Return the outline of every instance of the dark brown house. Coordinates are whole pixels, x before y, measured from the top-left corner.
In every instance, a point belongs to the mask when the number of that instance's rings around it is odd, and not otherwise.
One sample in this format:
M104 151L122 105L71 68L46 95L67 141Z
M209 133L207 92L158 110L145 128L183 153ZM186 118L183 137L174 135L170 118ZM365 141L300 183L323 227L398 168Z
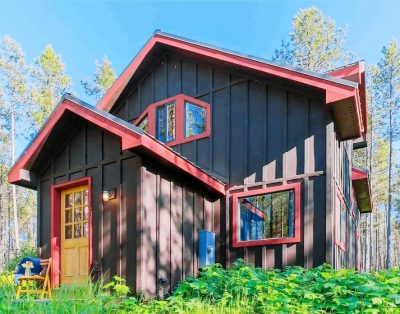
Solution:
M163 33L156 32L95 108L69 95L64 97L9 173L9 182L38 190L38 245L41 256L53 258L52 284L85 281L89 275L121 275L136 291L152 295L168 291L188 275L195 275L199 267L215 256L215 261L229 267L238 257L263 268L297 265L312 267L327 262L337 267L359 268L359 213L371 211L370 191L367 173L352 167L352 150L365 146L367 119L364 64L357 63L323 74L282 65ZM204 234L206 242L199 241Z

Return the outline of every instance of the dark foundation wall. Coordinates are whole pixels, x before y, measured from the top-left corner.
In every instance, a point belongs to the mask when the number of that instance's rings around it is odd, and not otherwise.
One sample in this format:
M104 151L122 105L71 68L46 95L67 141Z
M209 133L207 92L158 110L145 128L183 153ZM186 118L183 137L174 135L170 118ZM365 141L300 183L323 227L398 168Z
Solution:
M120 142L119 138L90 124L81 123L79 127L69 137L57 140L64 145L59 148L58 154L53 152L46 157L48 165L47 170L43 172L40 178L39 195L39 245L41 249L41 257L50 257L50 194L52 185L87 176L92 177L92 228L93 240L92 245L93 263L92 267L94 276L104 273L107 279L117 274L127 279L128 284L134 286L136 281L136 251L135 246L136 230L136 201L140 164L140 157L128 152L121 153ZM108 202L102 202L102 190L115 188L117 192L117 198Z
M179 177L155 166L145 163L140 170L142 186L141 194L138 200L140 203L137 220L139 230L137 240L137 293L143 292L147 295L157 295L162 296L175 287L181 281L187 277L196 275L199 267L198 262L198 239L200 230L205 229L215 232L218 241L220 237L220 208L214 196L210 195L201 188L186 181L184 177ZM220 247L218 243L217 252L217 262L221 261Z

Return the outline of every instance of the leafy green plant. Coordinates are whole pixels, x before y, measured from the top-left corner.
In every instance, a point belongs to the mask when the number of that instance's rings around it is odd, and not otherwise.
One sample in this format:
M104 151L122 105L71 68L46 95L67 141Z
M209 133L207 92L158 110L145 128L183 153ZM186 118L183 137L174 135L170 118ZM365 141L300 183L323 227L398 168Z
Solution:
M400 313L400 269L394 269L375 273L365 274L345 269L337 271L327 264L308 270L301 267L287 267L282 270L266 270L249 265L238 259L231 268L225 269L219 264L211 265L202 269L197 278L189 277L177 287L170 297L164 300L151 299L145 300L131 296L124 279L117 276L113 277L110 283L105 284L102 277L98 282L80 286L64 286L54 291L52 300L45 302L35 302L31 297L15 303L15 290L9 276L0 276L0 313L80 313L188 313L192 314L203 313L370 313Z
M10 261L6 264L5 269L7 271L11 272L15 272L17 266L21 259L25 257L33 257L37 256L37 251L35 247L31 245L27 245L23 246L18 252L14 258L10 259Z
M118 297L123 297L127 296L130 291L130 289L126 284L125 286L126 280L118 276L114 276L112 281L103 286L104 291L105 290L110 290L113 296Z

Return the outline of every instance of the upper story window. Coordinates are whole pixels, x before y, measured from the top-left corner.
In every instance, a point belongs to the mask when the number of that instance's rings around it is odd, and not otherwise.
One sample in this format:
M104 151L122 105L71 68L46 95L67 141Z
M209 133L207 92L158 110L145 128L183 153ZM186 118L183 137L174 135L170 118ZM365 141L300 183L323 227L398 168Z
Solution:
M176 119L175 108L176 106L174 102L168 104L157 107L157 117L156 121L157 123L157 139L165 143L173 141L175 139Z
M233 223L232 230L233 246L238 247L262 245L274 244L293 243L300 241L300 183L295 183L282 186L273 187L234 194L232 199L233 203Z
M138 124L137 126L145 132L148 133L148 119L147 114Z
M135 121L135 125L142 129L143 131L152 135L169 146L172 146L207 137L211 135L211 112L209 104L194 98L182 94L178 95L150 105Z
M200 135L206 132L207 125L206 124L206 108L201 106L196 105L189 102L185 102L185 137L188 138L193 136Z

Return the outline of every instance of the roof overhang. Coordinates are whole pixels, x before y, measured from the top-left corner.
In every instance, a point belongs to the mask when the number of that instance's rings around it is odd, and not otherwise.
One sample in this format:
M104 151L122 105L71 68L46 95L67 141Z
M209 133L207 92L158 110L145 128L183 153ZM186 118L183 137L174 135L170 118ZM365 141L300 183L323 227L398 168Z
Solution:
M365 107L365 85L361 84L353 79L353 71L359 73L360 79L365 78L362 63L356 65L357 70L344 68L336 70L327 74L322 74L280 64L254 57L230 51L161 32L156 32L132 61L97 105L99 109L110 111L126 87L146 58L154 49L162 47L175 50L221 64L232 65L248 70L255 71L260 74L270 75L325 91L327 105L332 108L334 119L336 123L339 137L344 140L359 138L366 130L366 113L361 109Z
M361 131L356 141L355 149L367 147L366 136L368 128L367 113L366 87L365 74L365 62L357 62L347 66L339 68L327 73L330 76L354 82L357 84L357 92L354 100L339 102L332 107L332 111L334 116L335 122L339 125L339 129L346 130L352 123L348 121L351 116L355 118L357 117L359 127ZM356 111L350 115L348 114L353 111ZM341 128L340 125L344 125ZM354 138L353 136L348 138Z
M352 170L352 180L355 193L357 201L358 207L361 213L370 213L372 210L372 202L370 184L368 173L360 169L354 168Z
M158 160L172 168L185 173L206 186L206 188L218 194L225 195L225 184L207 173L162 143L133 125L108 113L91 106L70 95L66 94L54 110L41 129L8 173L8 179L9 183L36 189L37 183L37 174L31 171L32 166L50 135L56 125L67 111L71 112L95 125L116 135L121 138L122 150L129 150L140 152L145 152L153 156Z

